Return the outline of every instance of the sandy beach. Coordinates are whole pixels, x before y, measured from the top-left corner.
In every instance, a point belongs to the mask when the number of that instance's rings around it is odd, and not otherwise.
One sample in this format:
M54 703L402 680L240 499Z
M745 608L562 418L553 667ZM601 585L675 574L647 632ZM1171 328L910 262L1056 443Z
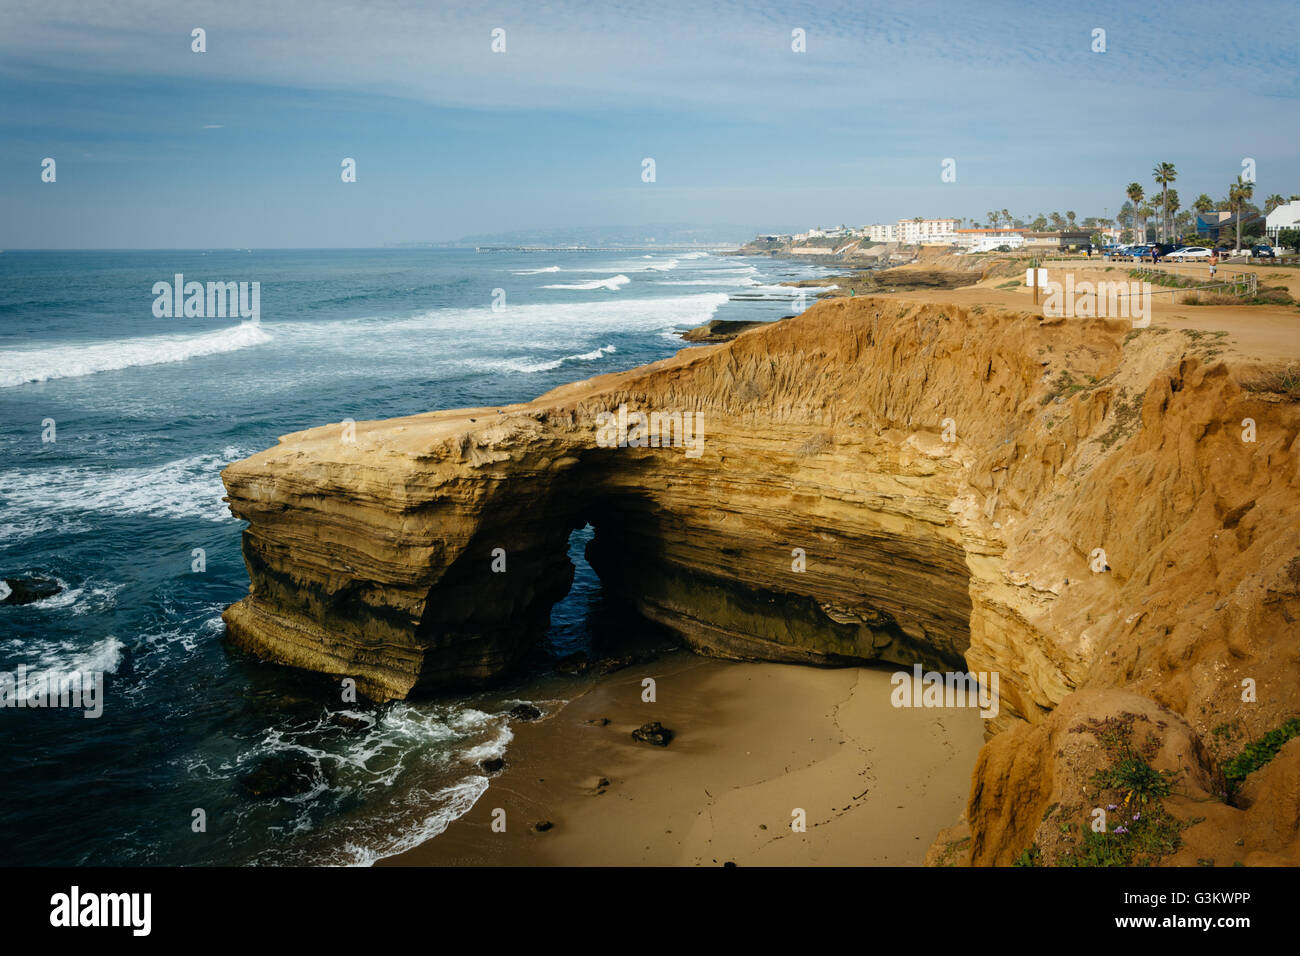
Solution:
M728 662L679 652L602 678L586 693L536 723L517 723L506 766L474 808L439 836L380 865L919 865L937 832L959 817L967 798L975 756L984 738L977 710L894 708L889 701L891 667L827 669L770 663ZM676 733L668 747L634 741L632 729L655 720ZM656 702L643 702L642 680L654 678ZM792 830L795 808L806 811L806 832ZM505 810L506 832L492 831L495 810Z

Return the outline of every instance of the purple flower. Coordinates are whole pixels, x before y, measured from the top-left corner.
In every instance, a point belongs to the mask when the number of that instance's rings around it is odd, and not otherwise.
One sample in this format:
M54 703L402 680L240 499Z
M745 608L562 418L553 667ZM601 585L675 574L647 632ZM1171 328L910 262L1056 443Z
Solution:
M1108 811L1113 811L1119 808L1116 804L1110 804L1106 806Z
M1136 821L1140 819L1142 817L1141 816L1140 812L1133 814L1132 820Z
M1127 834L1129 831L1125 827L1121 825L1113 831L1116 834Z

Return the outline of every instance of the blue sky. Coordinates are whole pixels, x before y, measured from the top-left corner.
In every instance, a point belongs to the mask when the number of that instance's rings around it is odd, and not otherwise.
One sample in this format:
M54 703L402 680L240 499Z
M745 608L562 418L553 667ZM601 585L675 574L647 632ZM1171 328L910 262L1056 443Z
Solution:
M366 246L552 227L666 223L737 224L769 230L947 215L983 220L985 211L1115 213L1131 180L1154 190L1149 170L1158 161L1174 162L1184 206L1202 192L1221 197L1247 156L1258 163L1257 195L1300 193L1300 85L1294 65L1300 3L1012 3L915 0L899 3L608 3L256 2L179 3L130 0L114 3L5 0L0 25L0 248L168 248ZM340 182L342 158L357 159L358 183ZM57 183L40 182L41 159L57 159ZM207 53L190 52L192 28L207 30ZM641 158L656 159L657 182L641 182ZM957 160L957 182L940 182L940 162ZM506 30L506 53L491 53L491 30ZM790 50L794 28L806 30L807 53ZM1106 29L1106 53L1092 53L1092 30Z

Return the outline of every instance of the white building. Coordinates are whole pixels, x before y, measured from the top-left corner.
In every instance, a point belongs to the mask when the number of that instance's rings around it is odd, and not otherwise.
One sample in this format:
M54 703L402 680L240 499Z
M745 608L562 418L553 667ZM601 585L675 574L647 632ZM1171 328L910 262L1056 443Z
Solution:
M1265 222L1265 232L1275 244L1280 230L1300 228L1300 201L1291 201L1276 208L1267 215Z
M982 252L995 251L1001 246L1006 246L1012 249L1018 249L1025 243L1024 230L1016 229L969 228L957 230L955 234L955 244L970 252Z
M886 224L873 224L865 227L868 239L873 242L878 242L883 243L896 241L897 237L897 226L893 223Z
M957 241L956 230L959 220L955 218L941 218L939 219L899 219L896 224L896 241L908 244L935 243L953 243Z

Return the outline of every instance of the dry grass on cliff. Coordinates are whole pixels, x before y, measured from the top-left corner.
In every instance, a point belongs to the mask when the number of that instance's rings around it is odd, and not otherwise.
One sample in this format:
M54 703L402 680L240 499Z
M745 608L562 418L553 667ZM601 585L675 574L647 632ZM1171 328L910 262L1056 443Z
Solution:
M1242 387L1249 392L1281 395L1287 400L1293 402L1300 401L1300 366L1292 364L1285 367L1260 370L1241 382Z

